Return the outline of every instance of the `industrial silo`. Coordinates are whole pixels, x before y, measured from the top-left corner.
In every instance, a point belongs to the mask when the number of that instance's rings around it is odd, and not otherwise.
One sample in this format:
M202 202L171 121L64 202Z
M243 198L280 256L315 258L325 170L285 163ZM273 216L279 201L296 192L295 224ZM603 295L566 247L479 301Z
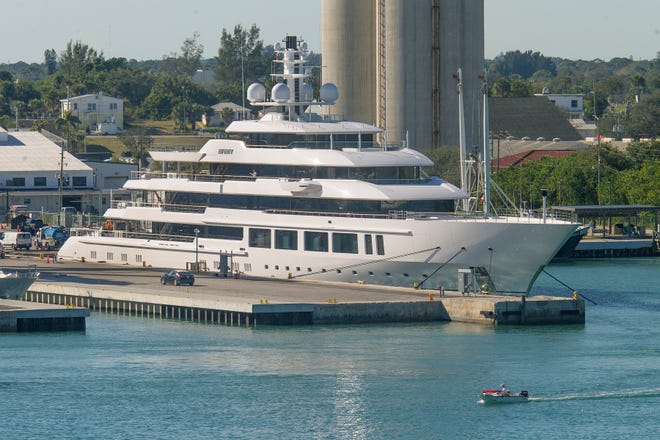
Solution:
M468 145L479 144L480 128L480 99L481 83L478 77L482 72L484 57L483 28L483 0L322 0L322 31L323 81L336 83L340 93L338 109L346 118L379 125L387 130L388 142L399 143L408 138L412 147L422 149L443 145L458 145L458 126L456 84L453 75L459 67L463 69Z
M323 63L322 74L323 82L334 82L339 88L339 99L330 110L333 114L340 114L347 119L372 123L376 123L374 103L376 99L375 54L375 4L373 0L364 1L346 0L322 0L322 59Z

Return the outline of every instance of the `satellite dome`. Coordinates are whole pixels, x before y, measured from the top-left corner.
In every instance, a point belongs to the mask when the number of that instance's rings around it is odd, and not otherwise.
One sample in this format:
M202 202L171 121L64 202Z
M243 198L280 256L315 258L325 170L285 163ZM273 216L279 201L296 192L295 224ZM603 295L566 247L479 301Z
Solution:
M290 92L289 88L286 84L282 83L278 83L272 88L271 92L271 96L272 100L278 103L283 103L287 102L290 98Z
M326 83L321 86L320 91L320 100L329 104L333 104L337 100L339 96L338 90L336 85L332 83Z
M307 83L303 83L301 87L301 93L300 100L304 102L308 102L312 101L313 97L313 89L311 85Z
M261 102L265 101L265 97L266 91L264 86L260 83L252 83L247 90L247 97L248 101L252 104L256 102Z

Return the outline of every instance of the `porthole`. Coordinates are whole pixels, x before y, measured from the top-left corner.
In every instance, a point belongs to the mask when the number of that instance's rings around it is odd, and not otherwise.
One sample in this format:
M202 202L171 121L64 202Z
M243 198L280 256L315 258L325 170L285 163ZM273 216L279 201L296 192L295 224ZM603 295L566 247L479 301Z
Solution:
M357 271L353 270L352 273L353 275L357 275Z

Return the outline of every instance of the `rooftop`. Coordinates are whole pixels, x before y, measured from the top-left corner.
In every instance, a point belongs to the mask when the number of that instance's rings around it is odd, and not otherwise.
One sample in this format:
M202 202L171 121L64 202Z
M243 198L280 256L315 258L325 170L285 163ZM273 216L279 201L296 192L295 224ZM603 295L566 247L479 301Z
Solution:
M59 171L61 152L60 146L51 141L39 132L33 131L13 131L7 132L7 139L3 141L0 137L0 172L33 171ZM64 171L78 170L83 171L91 171L92 169L74 156L64 151Z
M579 141L583 139L567 118L566 112L554 105L551 101L544 97L522 97L520 98L489 98L490 130L494 133L502 132L519 139L526 137L533 139L543 138L549 140L557 138L563 141Z

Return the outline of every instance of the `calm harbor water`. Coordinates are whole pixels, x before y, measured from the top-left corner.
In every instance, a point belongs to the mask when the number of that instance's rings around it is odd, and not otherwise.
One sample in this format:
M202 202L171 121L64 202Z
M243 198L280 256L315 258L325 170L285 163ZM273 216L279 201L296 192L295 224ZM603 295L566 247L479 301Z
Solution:
M0 398L2 402L0 438L127 438L190 439L223 438L435 439L566 438L594 439L657 438L660 428L660 258L576 262L549 266L546 270L598 304L587 303L587 323L583 326L533 327L493 327L456 323L277 328L233 328L92 313L85 333L0 334ZM478 403L479 390L499 386L503 381L511 390L528 389L533 399L527 404L485 406ZM570 291L543 274L534 292L570 296Z

